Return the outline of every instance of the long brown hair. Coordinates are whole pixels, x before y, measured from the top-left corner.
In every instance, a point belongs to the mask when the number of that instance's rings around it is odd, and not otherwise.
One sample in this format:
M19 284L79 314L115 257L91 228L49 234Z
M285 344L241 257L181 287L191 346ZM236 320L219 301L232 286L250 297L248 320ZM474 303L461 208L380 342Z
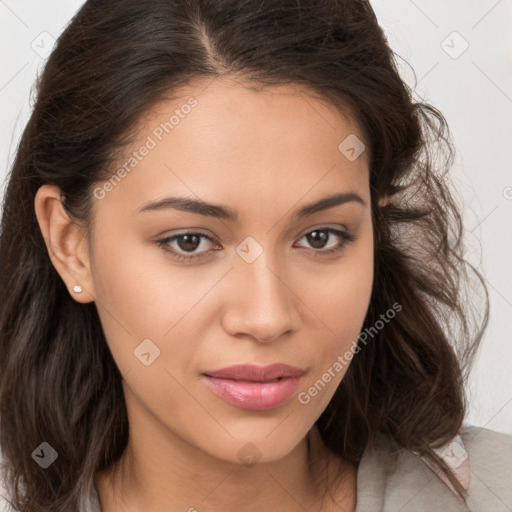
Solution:
M4 472L14 508L27 512L75 510L82 497L90 494L95 472L112 464L121 456L128 439L128 423L120 373L108 349L95 304L75 302L51 262L33 209L37 189L48 182L61 188L71 218L91 228L94 184L110 177L112 167L141 115L158 99L195 80L233 74L263 86L286 84L300 85L354 116L363 132L370 157L370 183L375 244L374 287L363 330L371 328L394 302L403 306L399 314L358 351L330 403L316 423L328 448L357 465L366 446L385 433L399 446L432 458L445 470L457 490L464 491L445 463L431 450L459 433L466 412L464 381L488 320L488 294L480 274L464 258L461 215L446 175L453 161L454 148L444 116L433 106L413 100L413 92L399 76L395 58L367 0L87 0L62 33L37 82L37 99L19 144L4 197L0 239L0 284L2 292L0 311L0 447L7 462ZM33 461L32 452L44 441L58 452L58 460L44 471ZM470 274L480 281L486 302L480 319L466 292ZM393 200L383 207L377 203L388 195Z

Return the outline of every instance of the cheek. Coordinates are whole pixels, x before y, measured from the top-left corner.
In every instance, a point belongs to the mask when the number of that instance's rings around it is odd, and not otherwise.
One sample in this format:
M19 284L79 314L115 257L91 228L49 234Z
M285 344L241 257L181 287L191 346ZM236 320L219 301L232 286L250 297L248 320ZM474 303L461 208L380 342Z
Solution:
M111 228L98 235L95 252L93 274L96 296L101 304L114 318L106 319L110 322L115 321L130 330L137 336L150 336L161 337L208 291L214 276L210 279L201 280L196 270L172 262L163 249L147 241L142 241L129 232L122 234Z
M336 265L316 275L315 285L310 287L307 304L313 315L321 320L316 342L318 358L315 373L317 378L329 370L336 375L331 379L334 387L338 385L351 362L351 357L346 357L347 351L353 351L363 324L370 303L373 280L373 238L370 230L365 236L360 238L356 243L339 261ZM343 361L342 368L337 364L333 371L333 366L341 357Z
M163 354L171 341L185 335L183 329L187 324L186 320L195 306L214 284L216 275L205 276L203 281L191 267L186 271L171 263L159 247L130 239L128 234L118 235L104 231L98 238L92 265L97 307L106 337L114 357L122 373L140 364L134 356L134 352L144 339L150 339Z
M358 334L361 328L369 306L373 282L373 238L371 228L349 247L336 264L331 267L327 266L315 274L315 284L309 286L308 302L313 312L326 324L332 335L345 340Z

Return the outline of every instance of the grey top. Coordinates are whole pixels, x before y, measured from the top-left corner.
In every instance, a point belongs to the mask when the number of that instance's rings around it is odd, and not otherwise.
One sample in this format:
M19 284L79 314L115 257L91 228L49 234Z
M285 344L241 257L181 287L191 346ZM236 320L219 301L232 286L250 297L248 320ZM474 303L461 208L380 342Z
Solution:
M464 447L458 450L458 443L438 452L445 452L443 458L454 471L461 473L458 477L460 482L467 481L466 504L461 503L445 482L432 471L423 460L408 450L404 450L394 453L383 443L374 451L365 450L358 472L357 481L357 503L356 512L430 512L434 511L512 512L512 436L475 426L466 426L459 432Z
M453 470L467 492L465 505L457 496L441 476L436 475L435 469L413 453L404 449L393 451L389 442L384 437L375 448L365 450L357 474L357 499L356 512L457 512L461 511L482 512L512 512L512 436L483 428L467 425L453 441L436 450ZM96 490L93 486L91 495L80 505L79 512L102 512ZM2 506L4 502L0 499L0 512L11 512Z

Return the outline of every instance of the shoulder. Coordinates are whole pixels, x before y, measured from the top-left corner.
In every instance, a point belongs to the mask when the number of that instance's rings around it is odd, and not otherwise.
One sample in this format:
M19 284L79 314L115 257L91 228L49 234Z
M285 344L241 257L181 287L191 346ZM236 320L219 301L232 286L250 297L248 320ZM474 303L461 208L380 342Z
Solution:
M436 450L454 471L461 482L467 490L466 503L457 498L443 478L438 475L434 468L409 450L395 448L388 438L382 437L374 447L367 447L360 464L357 479L357 503L356 512L368 512L374 510L412 512L424 512L436 510L465 511L512 511L512 466L509 462L512 458L512 436L476 426L464 426L458 436L444 446Z
M471 468L471 480L468 491L468 504L472 510L511 511L512 505L512 435L506 434L475 426L467 426L462 429L460 434L468 454Z

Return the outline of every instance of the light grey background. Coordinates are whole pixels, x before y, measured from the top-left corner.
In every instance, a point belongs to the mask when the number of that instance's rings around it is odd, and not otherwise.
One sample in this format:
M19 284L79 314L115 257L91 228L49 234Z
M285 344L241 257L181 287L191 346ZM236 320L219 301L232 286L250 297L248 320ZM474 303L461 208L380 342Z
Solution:
M471 407L467 422L512 434L512 382L510 365L512 352L511 320L512 314L512 274L509 269L512 259L512 171L509 157L512 144L512 1L504 0L374 0L372 4L394 50L414 67L418 82L415 95L436 106L447 118L458 152L451 179L456 186L464 203L466 234L472 262L483 272L489 288L491 305L490 321L469 385ZM83 2L79 0L0 0L0 103L1 121L0 144L0 176L3 190L6 175L22 130L29 116L31 104L31 88L53 41ZM400 69L405 80L412 85L413 79L410 69L401 65Z

